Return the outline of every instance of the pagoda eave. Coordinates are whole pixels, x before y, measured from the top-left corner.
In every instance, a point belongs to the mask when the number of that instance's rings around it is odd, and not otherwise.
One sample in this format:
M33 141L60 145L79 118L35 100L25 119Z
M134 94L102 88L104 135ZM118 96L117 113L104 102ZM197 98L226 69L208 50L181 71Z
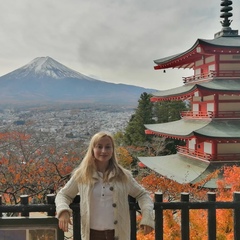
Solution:
M153 130L146 129L145 132L145 134L150 135L154 135L159 136L165 138L169 138L179 140L185 140L190 139L194 136L193 135L185 136L172 135L164 133L152 131Z
M157 97L151 97L150 100L152 102L167 101L172 100L179 101L183 100L182 101L184 100L191 99L194 94L194 92L192 92L188 94L177 95L173 96Z
M239 54L240 52L240 38L239 36L234 38L233 39L228 37L222 37L217 39L211 40L198 39L192 47L188 50L179 54L174 55L167 58L164 58L156 60L153 62L158 65L153 67L156 70L171 68L193 68L194 64L197 60L199 60L204 56L208 55L221 54ZM229 45L229 41L234 41Z
M179 56L178 57L174 57L159 63L158 63L156 59L155 63L158 65L153 67L155 68L153 69L157 70L171 68L185 68L183 69L189 68L193 68L194 64L194 62L202 58L202 55L198 53L196 49L194 49L191 51L183 54L179 54Z
M179 154L174 154L170 155L151 157L137 157L145 166L163 176L173 180L181 184L199 184L205 188L217 188L217 181L222 178L222 175L220 174L215 178L208 180L205 179L217 170L222 168L222 162L219 162L199 161L193 158ZM233 162L225 162L224 165L227 166L233 166L240 165L239 161L235 161Z
M212 120L210 119L200 119L196 120L190 119L182 119L176 121L163 123L153 124L145 124L145 128L148 130L145 130L147 134L154 134L163 136L171 138L186 139L190 138L194 136L194 132L208 125Z

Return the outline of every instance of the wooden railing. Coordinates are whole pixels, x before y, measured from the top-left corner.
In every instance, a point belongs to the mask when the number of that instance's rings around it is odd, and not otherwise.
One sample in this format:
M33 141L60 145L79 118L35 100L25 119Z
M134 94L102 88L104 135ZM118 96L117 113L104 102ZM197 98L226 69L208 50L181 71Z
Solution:
M215 71L211 71L208 73L204 73L191 76L187 77L183 77L183 83L185 84L196 81L206 80L211 78L216 77L216 73Z
M191 157L191 156L197 158L210 161L212 159L212 155L210 154L205 153L190 149L185 146L177 146L178 153L183 155Z
M187 84L188 83L192 82L197 81L207 80L214 77L218 77L225 78L223 77L234 78L240 78L240 70L225 70L223 71L218 71L220 72L215 71L211 71L208 73L204 73L191 76L187 77L183 77L183 83Z
M184 118L225 118L227 119L240 118L240 111L221 111L217 112L209 111L182 111L180 114L181 117Z
M233 192L233 202L216 202L216 193L210 192L208 194L208 201L204 202L190 202L189 193L181 193L181 199L177 202L163 202L163 194L158 191L155 195L154 209L155 211L155 240L164 240L164 229L163 225L164 213L165 210L178 210L181 212L179 221L180 221L181 240L190 240L190 230L191 226L190 221L190 211L193 209L204 209L208 212L207 227L208 240L215 240L217 235L217 222L216 213L217 209L229 209L233 210L233 224L234 240L240 240L240 234L239 228L240 224L240 192ZM10 212L21 213L21 216L25 216L24 220L28 218L30 212L48 212L48 215L54 216L55 214L54 195L49 195L48 199L50 199L47 204L28 204L28 196L21 196L21 203L18 205L3 205L1 197L0 198L0 222L4 225L4 221L8 221L10 217L6 218L2 217L2 214ZM80 199L78 195L72 204L70 205L73 211L73 240L81 240L80 225L80 212L79 203ZM137 213L140 209L134 198L129 197L129 204L131 224L131 240L136 240L137 232ZM62 239L63 233L60 229L61 235L57 240Z
M200 152L196 150L190 149L185 146L177 146L177 149L179 154L191 157L198 158L203 160L214 161L212 162L219 161L239 161L240 159L240 153L234 153L216 154L211 154Z
M211 111L182 111L180 114L182 118L212 118L213 116L213 112Z

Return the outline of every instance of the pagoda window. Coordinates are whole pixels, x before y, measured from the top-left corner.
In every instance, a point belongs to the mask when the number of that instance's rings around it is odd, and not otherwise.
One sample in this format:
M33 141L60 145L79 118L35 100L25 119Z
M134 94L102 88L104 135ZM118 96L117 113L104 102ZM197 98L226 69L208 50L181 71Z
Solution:
M215 56L209 56L211 57L206 57L205 59L205 63L208 63L215 62ZM214 66L215 67L214 63L213 65L208 65L210 66ZM212 69L210 70L214 70L216 69Z
M193 115L198 114L199 110L199 104L194 103L192 106Z
M200 96L199 91L195 91L197 92L194 92L194 96Z
M217 149L218 153L217 156L217 160L222 161L236 160L240 160L240 143L218 143L217 145Z
M204 102L210 101L214 101L214 95L207 95L209 96L204 96L203 99Z
M204 149L204 153L211 154L212 154L212 143L210 142L204 142L203 147L204 147L203 151Z
M219 71L236 71L240 69L240 63L223 63L219 64ZM225 72L221 73L224 74L224 73Z
M188 145L189 149L194 150L195 150L196 140L195 138L191 139L190 138Z
M192 99L193 102L201 102L202 101L202 97L198 96L194 96Z
M202 59L195 62L195 67L196 67L200 66L204 64L204 60Z
M207 103L207 111L214 111L214 103Z
M196 68L195 71L195 73L193 74L197 75L201 75L202 71L201 72L201 68Z
M208 72L215 71L216 69L216 68L215 64L210 64L212 65L208 65Z
M230 55L220 55L220 61L239 61L240 59L240 58L239 54L230 54L232 55L228 54Z
M237 103L238 102L234 103L230 102L229 103L225 102L226 103L219 103L219 111L240 111L240 106L239 102Z
M240 153L240 143L219 143L218 142L217 147L218 154L229 153Z

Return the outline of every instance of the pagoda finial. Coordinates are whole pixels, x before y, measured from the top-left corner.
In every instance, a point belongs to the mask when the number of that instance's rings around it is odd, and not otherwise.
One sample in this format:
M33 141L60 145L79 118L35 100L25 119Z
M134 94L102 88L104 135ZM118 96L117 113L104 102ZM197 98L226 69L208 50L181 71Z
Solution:
M220 5L222 6L221 11L222 12L220 16L222 19L223 17L223 21L220 21L222 25L222 30L218 32L214 35L214 38L224 37L228 37L239 36L238 34L238 30L232 30L230 26L232 21L228 19L234 15L230 12L233 10L232 6L231 6L233 2L230 0L221 0L221 4Z
M221 12L223 12L220 16L220 17L225 19L222 21L221 22L223 28L229 28L231 24L232 20L227 19L231 17L232 17L233 14L229 11L232 11L233 8L231 7L232 3L232 1L228 0L220 0L222 1L221 3L222 9L221 7Z

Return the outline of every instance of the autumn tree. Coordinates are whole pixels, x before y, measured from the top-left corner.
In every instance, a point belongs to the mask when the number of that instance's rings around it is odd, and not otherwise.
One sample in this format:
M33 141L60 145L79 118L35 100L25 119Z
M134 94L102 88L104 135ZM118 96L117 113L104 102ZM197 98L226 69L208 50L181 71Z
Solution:
M163 193L164 201L170 202L173 201L180 201L180 195L183 191L189 193L191 202L207 201L207 193L210 191L215 191L217 198L216 200L222 202L233 201L233 192L239 192L240 188L240 170L240 166L235 166L226 166L209 175L207 178L196 184L179 184L171 180L159 175L154 172L146 177L142 178L141 184L151 192L152 194L157 191L161 191ZM207 225L208 213L206 209L192 209L189 211L190 221L190 239L208 239ZM234 218L232 209L216 209L217 231L217 239L232 240L234 237L234 224L233 220ZM176 210L164 210L164 239L181 239L181 212ZM216 190L203 188L205 182L218 178L221 174L222 177L218 180ZM142 232L140 231L137 236L137 240L155 240L153 233L144 236Z
M25 194L29 195L31 199L37 202L44 202L47 194L55 192L60 186L64 184L67 180L71 172L80 162L85 150L79 146L83 145L75 142L61 143L57 142L56 139L51 136L41 136L37 133L27 134L23 132L9 132L0 135L0 146L1 150L0 167L0 193L7 203L18 204L20 195Z

